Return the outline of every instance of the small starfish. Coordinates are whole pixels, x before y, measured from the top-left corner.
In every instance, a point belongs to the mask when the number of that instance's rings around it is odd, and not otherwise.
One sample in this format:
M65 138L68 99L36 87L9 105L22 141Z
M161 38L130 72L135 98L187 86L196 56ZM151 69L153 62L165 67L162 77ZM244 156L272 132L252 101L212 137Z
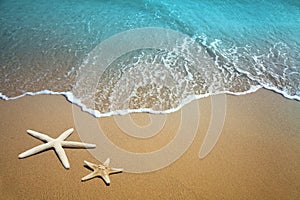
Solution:
M66 169L70 169L70 163L69 165L68 159L63 148L63 147L74 148L94 148L97 146L94 144L90 144L78 142L70 141L63 141L71 135L74 130L72 127L64 132L58 137L55 139L48 136L44 134L31 130L27 130L27 133L45 142L47 142L46 143L39 145L22 153L17 157L22 158L24 158L41 152L47 150L51 148L53 148L63 165Z
M88 161L84 161L84 162L87 166L93 170L93 172L87 175L80 180L84 181L97 177L101 177L104 181L107 184L105 185L110 185L110 180L109 176L110 174L119 173L123 171L123 169L119 168L112 168L108 166L110 162L110 160L109 158L102 164L97 165L89 162Z

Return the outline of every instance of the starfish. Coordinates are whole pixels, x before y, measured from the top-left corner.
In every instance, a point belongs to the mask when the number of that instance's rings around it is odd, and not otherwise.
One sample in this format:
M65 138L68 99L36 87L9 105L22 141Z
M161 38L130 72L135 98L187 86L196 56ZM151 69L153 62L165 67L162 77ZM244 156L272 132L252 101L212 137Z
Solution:
M63 147L74 148L94 148L97 146L94 144L90 144L78 142L70 141L63 141L71 135L74 130L72 127L64 132L58 137L54 139L44 134L31 130L27 130L27 133L36 138L45 142L45 143L32 148L18 155L19 158L24 158L41 152L53 148L56 153L65 168L68 169L70 168L70 163L69 165L68 159L63 148Z
M107 184L105 185L110 185L110 180L109 176L110 174L119 173L123 171L123 169L119 168L112 168L108 166L110 162L110 161L109 157L102 165L102 163L98 165L91 163L87 161L84 161L84 162L87 166L93 170L93 172L87 175L80 180L84 181L97 177L101 177L104 181Z

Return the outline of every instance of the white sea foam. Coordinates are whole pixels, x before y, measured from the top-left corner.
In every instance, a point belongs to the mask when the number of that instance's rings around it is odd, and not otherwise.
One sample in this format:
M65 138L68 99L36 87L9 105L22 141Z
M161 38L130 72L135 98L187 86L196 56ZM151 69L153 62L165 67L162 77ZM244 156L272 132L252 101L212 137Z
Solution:
M222 92L218 92L214 94L196 95L190 96L182 101L180 105L174 108L159 111L145 108L135 109L120 110L116 110L105 113L101 113L97 110L92 109L88 108L82 103L80 99L76 98L70 91L66 92L58 92L47 90L40 91L36 92L27 92L21 95L13 97L8 97L0 93L0 98L4 100L14 100L25 96L46 95L61 95L65 96L67 100L75 105L79 106L82 110L83 111L88 113L92 115L97 118L112 116L117 115L124 115L132 113L141 113L162 114L166 114L178 111L179 110L184 106L193 101L199 99L208 97L212 95L224 94L239 95L243 95L255 92L259 89L263 87L260 86L253 86L249 91L233 93L233 92L226 91Z

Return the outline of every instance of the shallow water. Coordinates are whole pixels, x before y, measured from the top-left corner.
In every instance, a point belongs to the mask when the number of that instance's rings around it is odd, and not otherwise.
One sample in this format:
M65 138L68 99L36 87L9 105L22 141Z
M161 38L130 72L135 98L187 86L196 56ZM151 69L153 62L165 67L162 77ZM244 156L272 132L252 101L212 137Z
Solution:
M5 0L0 2L0 94L3 99L11 99L30 92L30 94L58 92L67 95L70 100L88 108L97 110L103 113L113 113L117 110L156 111L165 111L175 109L191 100L218 93L243 94L255 91L261 87L273 90L288 98L300 100L300 1L267 0L263 1L244 1L240 0L228 1L207 0L201 1L153 1L75 1L67 0L63 1ZM147 27L158 27L180 33L183 37L176 40L175 45L168 49L146 48L126 52L108 64L100 75L97 68L90 68L89 60L92 56L101 58L101 51L95 51L104 42L119 34ZM152 38L150 32L141 39L134 38L134 34L129 39L135 43L140 44ZM82 76L87 69L96 71L90 76ZM112 52L123 45L122 40L120 43L112 48Z

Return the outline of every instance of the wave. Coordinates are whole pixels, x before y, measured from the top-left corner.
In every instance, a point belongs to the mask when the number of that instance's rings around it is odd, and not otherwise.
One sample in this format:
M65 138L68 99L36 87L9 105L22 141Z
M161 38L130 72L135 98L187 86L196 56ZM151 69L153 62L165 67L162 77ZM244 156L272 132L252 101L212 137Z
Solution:
M191 101L212 95L221 94L243 95L264 88L274 91L289 99L300 100L300 77L299 6L280 0L275 4L271 1L252 3L237 0L220 2L216 0L192 1L146 1L125 3L121 1L108 2L90 1L45 1L39 4L31 0L18 1L12 0L2 2L0 18L1 51L0 58L0 98L6 100L16 99L26 95L55 94L64 95L70 101L96 117L100 117L135 112L166 113L175 111ZM103 69L93 68L93 61L102 64L111 54L102 55L94 49L117 35L139 29L150 30L144 26L159 27L179 33L179 40L171 40L178 45L168 49L151 47L135 48L119 55ZM131 44L140 44L144 42L143 38L132 35ZM127 46L119 42L112 45L111 53ZM156 41L145 31L142 36L150 41Z
M7 101L10 100L15 100L22 97L26 96L47 95L61 95L65 96L68 101L75 105L80 107L82 111L86 112L92 115L97 118L113 116L118 115L124 115L132 113L140 113L161 114L166 114L178 111L179 110L184 106L193 101L199 99L208 97L212 95L226 94L237 95L243 95L252 93L262 88L263 87L257 86L253 86L249 91L233 93L228 91L226 92L221 92L214 94L200 95L188 98L183 101L178 107L166 110L160 111L149 109L144 108L140 109L118 110L113 111L105 113L101 113L97 110L90 109L88 108L82 103L80 99L76 98L70 91L66 92L58 92L47 90L40 91L36 92L27 92L21 95L13 97L8 97L0 93L0 98Z
M48 90L43 90L35 92L26 92L20 95L11 97L6 96L0 92L0 98L7 100L13 100L28 95L52 94L57 95L64 95L68 101L80 107L84 111L89 113L97 118L118 115L140 112L159 114L175 112L191 101L214 95L223 94L242 95L254 92L261 88L265 88L277 92L290 99L300 100L299 96L291 95L287 92L271 86L264 83L247 71L239 68L233 59L229 59L228 54L218 50L218 39L208 44L205 38L201 37L201 43L197 40L192 40L184 35L180 38L176 35L176 42L177 46L168 50L148 48L144 49L135 49L119 56L113 62L109 63L108 67L98 73L99 67L96 61L104 62L99 49L103 51L103 47L93 50L76 71L77 76L74 84L72 90L64 92L59 92ZM66 74L73 74L74 68L72 68L72 73ZM145 31L149 32L149 28Z

